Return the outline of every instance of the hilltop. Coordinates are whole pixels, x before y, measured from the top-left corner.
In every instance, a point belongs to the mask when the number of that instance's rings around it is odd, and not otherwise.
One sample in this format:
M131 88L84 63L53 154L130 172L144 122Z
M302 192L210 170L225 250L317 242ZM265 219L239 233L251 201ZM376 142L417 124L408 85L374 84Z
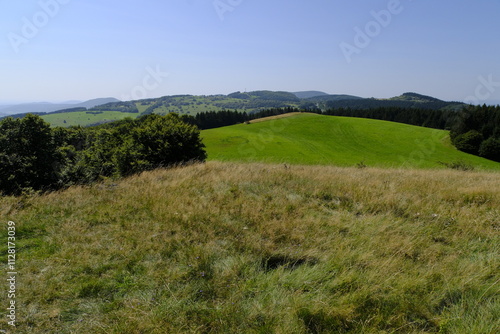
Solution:
M323 96L329 95L327 93L320 91L302 91L300 92L293 92L293 94L297 97L302 99L314 97Z
M346 166L353 166L359 164L382 167L431 168L443 167L442 163L449 164L460 162L482 169L500 169L500 164L489 160L458 151L450 142L448 131L432 129L391 122L367 119L318 115L306 113L280 115L278 119L273 118L261 120L257 123L236 125L202 131L202 136L210 160L227 161L262 162L304 164L316 164Z
M466 104L459 102L450 102L444 101L431 97L414 93L405 93L400 96L387 99L367 98L355 98L331 100L322 100L324 97L314 98L310 99L313 101L322 101L319 105L321 109L343 108L360 109L360 110L367 109L386 108L390 107L401 108L410 108L432 110L461 110Z

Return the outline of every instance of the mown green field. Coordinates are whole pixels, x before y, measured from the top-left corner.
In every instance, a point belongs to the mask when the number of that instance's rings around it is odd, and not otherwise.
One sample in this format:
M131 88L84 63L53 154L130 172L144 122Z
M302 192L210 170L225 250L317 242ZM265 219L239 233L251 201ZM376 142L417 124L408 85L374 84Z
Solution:
M384 121L364 119L327 116L306 113L257 123L238 125L202 131L202 135L210 161L228 161L257 162L345 166L362 165L382 167L429 168L443 167L442 163L451 163L460 162L481 169L500 169L500 164L492 161L458 151L452 145L447 131L438 130Z
M114 121L123 119L128 117L132 118L136 118L141 114L137 113L126 113L115 111L106 111L102 113L98 114L90 114L84 111L82 112L54 113L46 115L41 116L45 121L49 123L53 126L59 126L63 127L76 126L78 125L83 126L87 126L96 124L101 123Z

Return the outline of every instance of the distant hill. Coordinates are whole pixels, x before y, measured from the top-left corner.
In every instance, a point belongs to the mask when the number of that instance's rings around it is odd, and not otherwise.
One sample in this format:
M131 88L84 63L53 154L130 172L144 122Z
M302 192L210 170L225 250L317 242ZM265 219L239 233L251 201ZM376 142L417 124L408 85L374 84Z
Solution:
M115 98L97 98L99 99L94 99L83 102L73 106L74 107L78 107L91 108L108 103L119 102L121 101Z
M72 108L91 108L103 104L113 102L118 102L119 100L112 98L98 98L79 103L49 103L45 102L20 104L11 106L0 107L0 113L6 115L10 115L30 113L48 113L60 110Z
M303 91L301 92L294 92L293 94L297 97L301 99L305 99L313 97L322 96L328 95L329 94L319 91Z
M158 114L163 115L173 112L183 115L195 115L202 112L215 112L226 110L245 112L250 114L263 110L275 108L297 108L307 110L320 110L325 111L330 109L347 108L360 110L390 107L405 108L414 108L432 110L460 110L465 105L460 102L449 102L440 100L436 98L415 93L406 93L389 99L367 98L344 94L329 94L319 91L288 92L260 90L261 91L242 92L238 91L225 95L210 95L206 96L184 95L176 95L132 101L122 101L112 98L90 100L82 103L66 105L42 104L33 104L10 107L19 110L26 110L17 114L38 111L45 120L56 126L69 126L73 125L90 126L110 122L128 117L134 118L148 114ZM7 113L4 109L0 108L0 113ZM45 110L54 110L49 113ZM13 115L19 117L23 115Z
M445 102L441 100L433 97L432 97L419 94L410 92L406 93L405 93L400 96L394 97L388 100L395 101L410 101L419 103L438 102Z
M331 101L350 100L363 100L364 98L356 96L341 94L334 94L330 95L326 95L318 96L307 98L308 101L322 102L327 101Z
M407 108L411 108L433 110L460 110L466 105L461 102L447 102L431 97L414 93L405 93L399 96L388 99L365 98L336 100L326 99L320 106L321 109L343 108L360 109L371 109L387 107Z
M232 93L227 95L228 98L235 98L243 100L252 100L275 101L279 101L298 102L301 100L293 93L281 91L268 91L264 90L262 91L255 91L242 93L238 91L239 92Z
M9 114L1 112L0 113L0 118L3 117L5 117L9 115Z

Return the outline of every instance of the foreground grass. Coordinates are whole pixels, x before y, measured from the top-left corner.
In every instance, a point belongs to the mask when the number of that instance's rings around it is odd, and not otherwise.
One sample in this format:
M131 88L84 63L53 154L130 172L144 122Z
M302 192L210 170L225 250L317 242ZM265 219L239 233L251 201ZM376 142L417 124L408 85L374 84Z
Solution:
M357 118L337 117L305 113L285 115L290 117L276 119L268 118L264 121L252 124L243 124L202 131L203 142L206 146L209 159L217 161L287 163L295 164L353 166L360 163L374 167L435 168L441 167L440 163L454 163L459 161L479 169L493 169L500 170L500 163L495 162L458 151L450 142L448 131L432 129L385 121Z
M0 199L0 212L3 221L13 220L17 223L18 287L18 325L16 333L497 333L500 326L500 305L499 294L500 174L479 172L392 170L220 163L212 162L207 164L150 172L121 181L71 189L38 197ZM6 263L6 228L2 228L2 264ZM3 317L0 328L7 328Z

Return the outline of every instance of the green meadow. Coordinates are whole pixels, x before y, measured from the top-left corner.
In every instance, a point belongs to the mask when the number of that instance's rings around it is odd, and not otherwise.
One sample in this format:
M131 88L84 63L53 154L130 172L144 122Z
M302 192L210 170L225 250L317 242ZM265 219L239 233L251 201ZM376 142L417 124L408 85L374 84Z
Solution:
M443 167L442 163L451 164L459 162L481 169L500 169L500 164L492 161L458 151L451 143L447 131L425 128L390 122L368 119L337 117L303 113L269 120L202 131L202 135L210 161L257 162L317 165L353 166L355 165L400 168L430 168Z
M100 123L109 122L124 119L128 117L132 118L136 118L140 113L131 114L133 113L125 113L117 111L105 111L102 113L96 114L92 114L88 112L83 111L80 112L53 113L41 116L44 120L54 126L68 127L71 126L88 126Z

